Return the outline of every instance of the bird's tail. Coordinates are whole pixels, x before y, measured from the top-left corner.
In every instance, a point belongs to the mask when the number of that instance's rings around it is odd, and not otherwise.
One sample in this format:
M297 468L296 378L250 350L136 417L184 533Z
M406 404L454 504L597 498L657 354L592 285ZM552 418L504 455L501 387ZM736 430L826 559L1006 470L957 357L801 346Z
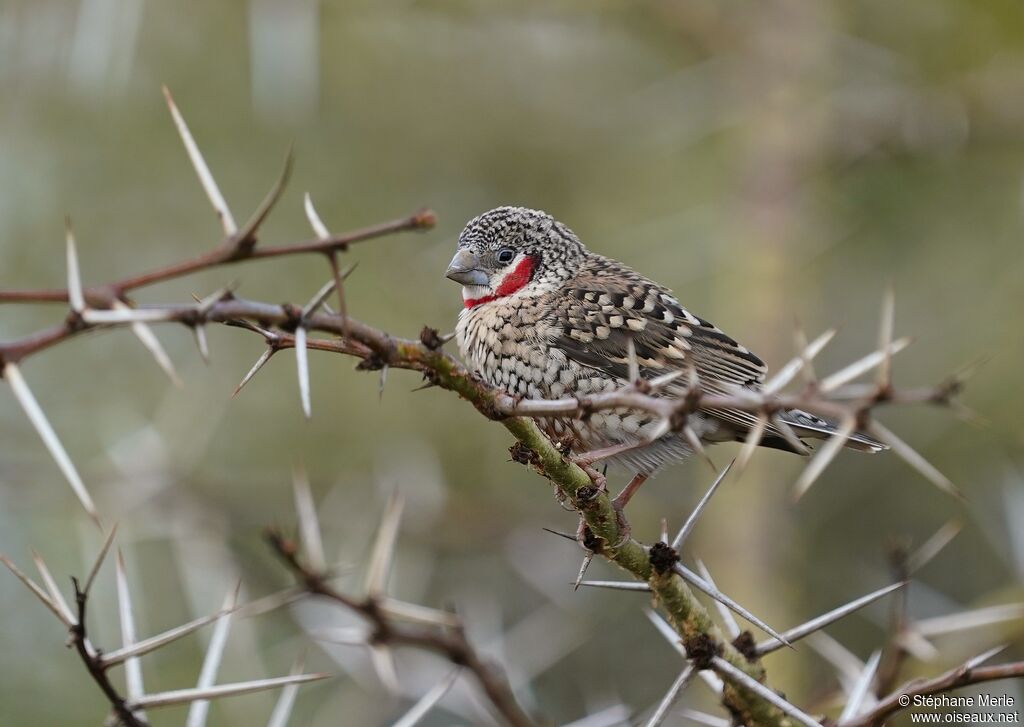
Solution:
M793 429L797 436L818 439L826 439L838 431L839 427L831 422L804 411L795 409L782 414L782 419ZM876 453L888 449L886 445L859 431L855 431L845 443L845 447L865 452Z

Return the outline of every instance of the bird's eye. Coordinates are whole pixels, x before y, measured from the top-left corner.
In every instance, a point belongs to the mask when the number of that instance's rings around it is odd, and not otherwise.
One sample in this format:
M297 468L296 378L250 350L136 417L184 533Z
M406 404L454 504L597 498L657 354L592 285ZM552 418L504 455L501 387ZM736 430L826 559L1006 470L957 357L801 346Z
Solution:
M515 256L515 254L513 250L506 248L499 251L497 255L497 259L499 263L505 264L511 262Z

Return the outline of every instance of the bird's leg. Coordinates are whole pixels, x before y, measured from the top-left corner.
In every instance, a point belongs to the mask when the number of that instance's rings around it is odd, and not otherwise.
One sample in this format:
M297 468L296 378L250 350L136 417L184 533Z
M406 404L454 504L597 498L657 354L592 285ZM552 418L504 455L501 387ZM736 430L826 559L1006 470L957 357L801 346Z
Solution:
M649 475L638 472L612 501L612 506L616 513L617 521L621 536L620 541L612 546L616 548L630 538L631 534L631 529L629 524L624 515L624 508L639 489L648 479Z
M621 512L639 489L648 479L649 475L641 473L637 473L614 499L612 503L616 510Z
M595 464L596 462L614 457L648 445L650 441L638 441L617 444L602 448L581 453L574 456L573 462L582 467Z

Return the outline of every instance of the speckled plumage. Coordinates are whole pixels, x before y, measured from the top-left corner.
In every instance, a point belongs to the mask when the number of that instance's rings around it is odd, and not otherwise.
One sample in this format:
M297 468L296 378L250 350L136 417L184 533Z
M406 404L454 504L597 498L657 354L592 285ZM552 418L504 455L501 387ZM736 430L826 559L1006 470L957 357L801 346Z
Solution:
M464 305L456 331L460 352L467 364L491 384L522 397L552 399L610 391L629 384L629 340L633 343L641 377L649 379L693 366L705 390L726 394L738 386L757 389L765 380L766 368L762 360L710 323L686 311L670 291L616 261L588 251L572 231L542 211L503 206L472 219L461 234L449 276L464 283ZM652 414L641 411L622 409L595 412L585 420L564 418L540 421L550 436L572 435L574 452L588 451L646 439L657 423ZM697 412L688 422L702 440L709 443L742 439L755 420L755 415L740 411ZM690 453L683 436L671 433L644 447L626 452L614 460L646 475ZM787 417L801 436L825 436L835 428L829 423L800 411ZM773 427L766 429L763 445L790 450L791 446ZM660 395L678 397L686 385L684 376ZM859 436L850 443L857 448L876 449L872 441Z

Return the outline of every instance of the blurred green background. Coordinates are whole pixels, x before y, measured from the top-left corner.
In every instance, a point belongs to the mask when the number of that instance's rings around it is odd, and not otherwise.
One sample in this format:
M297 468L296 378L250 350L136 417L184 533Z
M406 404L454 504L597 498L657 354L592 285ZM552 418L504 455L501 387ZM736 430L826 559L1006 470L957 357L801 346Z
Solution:
M441 216L437 229L356 246L347 258L360 263L347 288L352 314L400 335L414 336L424 324L451 331L461 304L459 289L442 275L464 220L501 203L542 207L572 227L593 250L621 259L674 289L684 304L744 342L777 369L792 353L795 317L812 334L840 327L817 369L831 371L873 348L882 292L891 281L897 292L897 331L916 340L895 362L898 385L931 385L971 360L987 359L965 396L988 423L977 427L925 407L888 412L882 417L968 493L966 506L938 492L896 457L843 454L801 502L789 501L801 459L768 450L717 496L692 541L722 588L775 626L786 627L887 582L886 549L893 541L919 544L952 517L965 529L911 586L911 613L917 618L1024 599L1024 433L1020 379L1024 342L1024 7L1013 1L795 2L421 2L0 0L0 288L63 286L63 215L73 217L86 283L97 283L204 251L219 242L219 230L168 117L159 86L168 83L238 219L259 203L293 142L298 162L289 190L261 236L269 244L309 238L300 198L308 189L328 225L339 232L432 207ZM186 330L160 332L187 385L177 391L128 331L82 338L26 361L24 372L109 521L117 520L143 636L214 610L239 577L247 600L273 592L290 581L260 539L265 525L295 526L290 481L294 462L309 469L330 554L359 566L388 493L398 489L409 499L394 581L396 595L431 605L458 603L477 642L504 662L523 701L561 724L621 703L638 716L662 697L682 663L642 614L642 595L570 589L582 553L540 527L575 528L541 479L507 460L508 434L437 389L414 393L417 376L392 371L379 401L376 374L354 372L352 360L312 353L313 421L301 418L292 354L282 353L234 400L231 389L262 351L257 337L235 329L210 330L213 363L204 366ZM331 610L306 604L235 623L221 681L285 674L296 654L339 677L301 690L293 725L385 724L411 703L385 695L360 649L315 645L305 632L336 619ZM100 543L6 386L0 386L0 550L28 569L32 545L59 575L83 573ZM97 725L106 709L56 623L8 573L0 576L0 725ZM328 276L323 260L302 258L226 268L141 292L139 301L183 302L235 280L246 298L304 303ZM705 464L694 460L659 475L630 506L635 535L651 542L664 516L675 529L711 480ZM836 687L835 671L807 646L769 658L770 682L802 705L823 707ZM207 632L147 658L143 670L150 691L194 684ZM1023 656L1020 622L935 640L942 656L907 673L931 674L999 642ZM862 660L884 639L887 608L881 603L829 630ZM0 310L0 337L9 338L62 319L61 306L4 306ZM105 570L92 611L94 641L113 649L119 641L112 576ZM262 724L275 697L257 694L213 705L213 724ZM426 690L447 668L427 656L400 652L399 673L412 698ZM485 722L471 690L461 683L429 725ZM708 692L694 683L682 703L718 712ZM150 713L154 724L179 724L183 710ZM723 444L712 455L723 464L737 449ZM992 689L1024 699L1019 683ZM616 575L595 563L592 576Z

